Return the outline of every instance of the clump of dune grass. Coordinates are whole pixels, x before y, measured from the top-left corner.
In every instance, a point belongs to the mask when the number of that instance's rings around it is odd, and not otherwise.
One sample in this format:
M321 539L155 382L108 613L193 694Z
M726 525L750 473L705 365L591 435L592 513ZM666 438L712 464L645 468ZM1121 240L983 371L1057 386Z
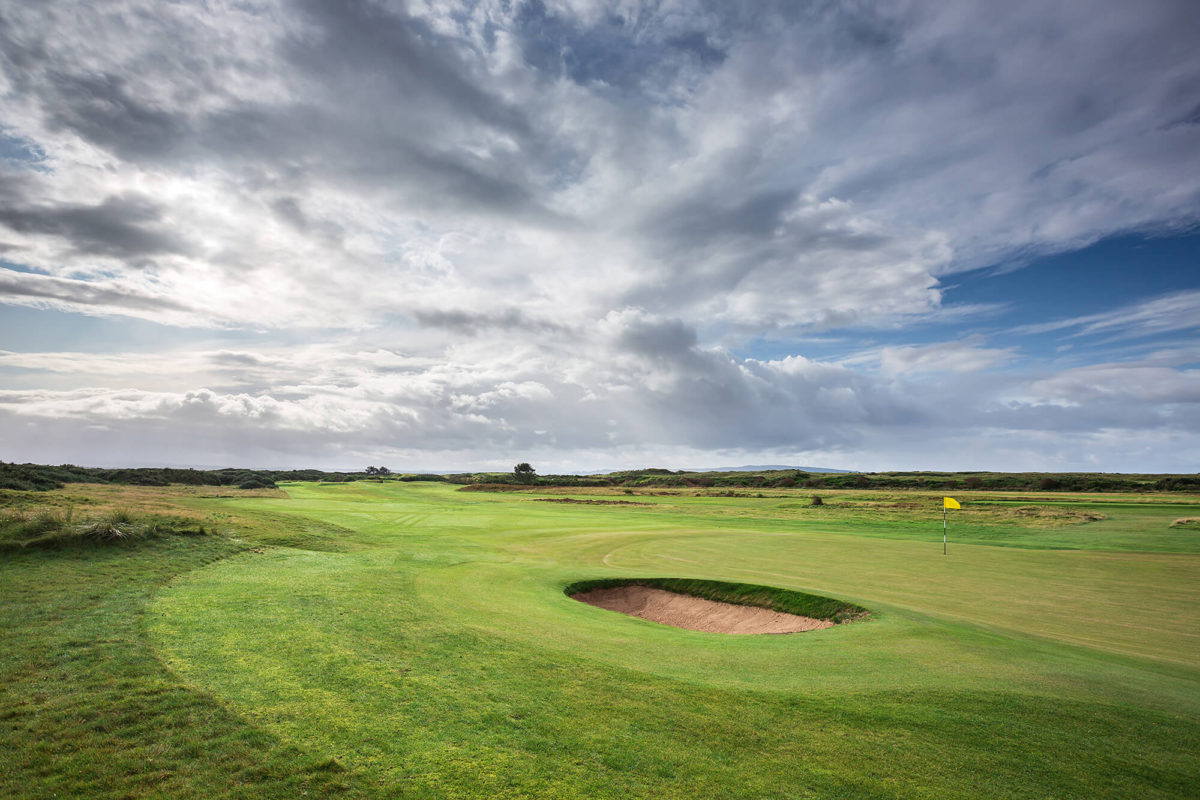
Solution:
M1193 528L1200 529L1200 517L1187 517L1174 520L1169 527L1174 528Z
M138 521L132 513L126 509L117 508L111 510L99 518L83 524L78 531L78 535L86 539L101 543L126 542L144 538L147 532L147 524Z
M64 510L56 509L41 509L34 513L19 509L10 510L0 517L0 544L22 546L26 543L53 539L72 526L73 506Z
M0 549L49 548L90 543L100 545L129 544L166 535L204 535L204 528L179 519L145 515L139 516L127 509L119 508L109 510L99 516L76 521L73 506L62 509L42 509L32 514L22 510L12 510L0 517Z

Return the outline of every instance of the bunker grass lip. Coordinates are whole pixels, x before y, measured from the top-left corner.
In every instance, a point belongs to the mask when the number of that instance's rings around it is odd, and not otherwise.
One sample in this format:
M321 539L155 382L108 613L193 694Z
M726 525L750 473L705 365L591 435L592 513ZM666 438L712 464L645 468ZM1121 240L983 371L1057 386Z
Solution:
M722 634L779 634L812 631L867 618L870 612L862 607L832 598L763 585L680 578L612 578L580 581L568 585L563 591L571 598L597 607L679 628Z

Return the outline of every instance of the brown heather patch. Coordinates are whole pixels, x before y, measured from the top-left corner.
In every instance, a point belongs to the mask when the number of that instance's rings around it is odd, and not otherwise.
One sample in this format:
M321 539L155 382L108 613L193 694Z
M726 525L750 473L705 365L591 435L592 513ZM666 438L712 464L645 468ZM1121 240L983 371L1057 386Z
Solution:
M197 501L216 498L266 497L287 498L286 493L278 489L262 489L242 490L231 487L195 486L177 484L164 487L152 487L110 484L68 484L60 489L48 491L28 491L0 490L0 508L8 508L17 511L34 509L66 512L71 509L78 518L98 518L115 511L135 508L140 515L164 515L225 527L239 520L235 513L220 514L217 520L211 508L200 510Z
M602 505L643 506L648 506L653 504L619 500L582 499L567 497L555 497L551 498L535 498L534 502L544 502L574 504Z
M1050 506L1022 506L1011 509L1007 509L1012 515L1022 519L1034 519L1073 522L1087 522L1103 520L1107 516L1096 512L1079 510Z

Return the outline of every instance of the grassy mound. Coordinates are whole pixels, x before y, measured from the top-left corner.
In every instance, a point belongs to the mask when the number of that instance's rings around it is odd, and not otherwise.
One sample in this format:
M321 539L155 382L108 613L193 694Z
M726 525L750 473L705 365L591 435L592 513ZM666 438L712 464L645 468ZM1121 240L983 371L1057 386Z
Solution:
M593 590L633 585L659 589L719 602L765 608L775 611L828 621L838 624L864 619L871 614L866 608L831 598L762 585L681 578L651 578L623 579L618 578L579 581L565 587L564 592L569 596Z

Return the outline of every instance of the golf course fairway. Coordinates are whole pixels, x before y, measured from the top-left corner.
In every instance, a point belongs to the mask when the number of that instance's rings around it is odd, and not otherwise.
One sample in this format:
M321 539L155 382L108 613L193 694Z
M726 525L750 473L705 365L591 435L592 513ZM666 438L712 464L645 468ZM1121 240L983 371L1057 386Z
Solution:
M346 792L379 797L1002 798L1188 797L1200 787L1200 639L1194 617L1200 590L1196 534L1164 535L1170 513L1145 503L1110 503L1107 520L1031 529L994 515L952 521L949 554L942 556L940 515L830 498L820 510L803 507L804 497L716 498L661 494L612 505L539 502L546 494L467 492L439 483L358 483L346 485L286 484L287 497L219 501L232 510L303 516L345 529L322 546L257 548L181 574L152 598L144 622L158 657L187 685L212 695L251 724L344 772ZM870 609L868 620L790 635L729 636L678 629L577 603L562 588L585 578L676 576L760 584L829 596ZM1056 549L1077 529L1085 549ZM1151 552L1135 551L1140 529Z

